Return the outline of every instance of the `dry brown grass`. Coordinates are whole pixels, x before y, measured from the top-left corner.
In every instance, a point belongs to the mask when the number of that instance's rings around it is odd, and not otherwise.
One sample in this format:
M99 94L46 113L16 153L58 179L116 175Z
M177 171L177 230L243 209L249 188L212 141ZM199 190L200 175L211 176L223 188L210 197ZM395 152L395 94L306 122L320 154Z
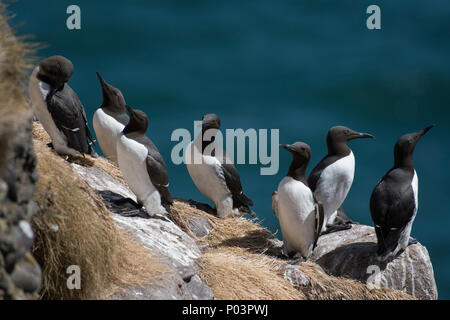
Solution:
M308 299L335 300L415 300L415 298L407 294L400 291L388 289L369 289L366 284L363 283L356 280L339 277L330 276L325 273L316 264L309 262L301 264L298 268L311 279L311 286L304 289L303 291Z
M85 157L70 157L70 161L86 166L95 166L103 170L112 176L113 178L126 185L126 182L122 175L121 171L115 164L103 157L94 158L86 154ZM37 140L42 141L45 145L51 142L50 136L48 134L42 126L40 122L36 121L33 124L33 138Z
M196 239L200 241L205 241L209 244L209 248L199 261L200 268L199 275L212 289L216 299L257 300L284 300L297 299L324 300L337 299L341 300L404 299L413 299L413 297L402 292L388 289L369 289L365 284L355 280L330 276L325 273L316 264L309 262L303 263L297 267L310 279L310 285L296 289L282 276L282 269L286 261L266 254L270 247L269 239L274 235L256 222L241 217L237 218L220 219L203 211L193 208L187 203L176 201L171 209L178 213L182 225L187 228L189 220L198 215L208 219L213 228L211 232L205 239Z
M106 298L122 287L129 285L141 286L155 283L165 275L164 266L157 258L153 257L141 246L137 244L127 235L116 227L108 211L97 194L82 180L77 175L66 161L52 152L42 141L35 139L34 145L38 160L38 165L37 169L40 176L34 198L39 207L33 226L36 233L34 252L43 269L43 285L42 294L44 298L53 299L95 299ZM82 278L81 290L68 290L66 286L67 275L66 270L69 265L76 265L80 266ZM56 225L59 231L53 231Z
M214 293L215 299L222 300L292 300L305 299L305 295L300 291L296 290L289 282L279 275L274 261L265 255L249 254L237 254L231 250L221 249L216 249L208 252L203 255L199 261L201 278L210 286Z
M13 33L8 24L8 15L6 12L4 4L0 2L0 151L0 173L4 168L9 154L8 150L14 143L14 138L20 130L26 127L32 115L25 98L23 85L25 78L26 72L30 65L29 60L25 57L32 52L32 45L23 43L16 38Z

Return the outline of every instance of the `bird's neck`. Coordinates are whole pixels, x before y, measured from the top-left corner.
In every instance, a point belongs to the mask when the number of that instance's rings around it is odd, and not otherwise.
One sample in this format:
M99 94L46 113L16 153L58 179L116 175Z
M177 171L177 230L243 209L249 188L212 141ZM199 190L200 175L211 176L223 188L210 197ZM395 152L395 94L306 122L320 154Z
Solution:
M289 168L287 176L291 177L296 180L302 182L307 186L308 186L307 180L306 177L306 170L308 163L308 161L304 161L295 157L294 158Z
M413 162L412 155L404 156L400 156L396 154L394 154L394 167L396 168L400 168L405 169L410 171L414 171L414 166Z
M327 141L328 153L328 155L334 155L343 157L348 155L351 153L351 149L348 146L346 142L335 142Z
M126 110L126 108L124 107L117 106L103 103L100 108L102 108L102 110L108 114L112 114L117 115L124 114Z
M206 140L202 137L204 137L204 131L202 130L201 134L198 135L196 139L195 143L198 147L201 143L201 147L202 153L203 155L205 150L209 145L214 144L215 146L215 136L213 136L209 139L211 140ZM214 156L215 151L215 147L212 151L211 157L212 156ZM212 145L211 147L213 147Z

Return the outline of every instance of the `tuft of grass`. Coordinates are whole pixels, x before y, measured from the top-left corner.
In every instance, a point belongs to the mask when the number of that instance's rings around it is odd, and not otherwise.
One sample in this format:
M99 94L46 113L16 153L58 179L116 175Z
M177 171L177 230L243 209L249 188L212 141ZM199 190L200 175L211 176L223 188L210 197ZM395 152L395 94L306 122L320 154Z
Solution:
M126 185L126 182L118 166L117 167L114 163L103 157L92 158L89 154L82 158L71 157L71 161L77 163L81 165L90 166L95 166L103 170L109 174L115 179L121 183ZM51 142L51 138L50 137L43 127L40 122L36 121L33 124L32 130L33 138L47 144Z
M209 251L202 256L199 261L200 271L200 276L211 288L214 294L215 299L222 300L301 300L305 299L305 295L300 291L296 290L290 283L278 274L276 263L266 255L250 254L238 254L231 250L227 250L222 248Z
M42 141L34 139L34 146L38 161L37 170L40 177L37 184L34 198L39 208L33 224L36 236L33 252L43 269L43 287L40 295L46 299L100 299L108 297L121 288L130 285L141 286L154 284L165 275L165 268L159 259L150 255L147 250L133 241L127 234L116 227L107 209L100 198L76 173L69 164L50 150ZM66 269L72 265L78 265L81 270L81 290L69 290L66 284L68 276Z

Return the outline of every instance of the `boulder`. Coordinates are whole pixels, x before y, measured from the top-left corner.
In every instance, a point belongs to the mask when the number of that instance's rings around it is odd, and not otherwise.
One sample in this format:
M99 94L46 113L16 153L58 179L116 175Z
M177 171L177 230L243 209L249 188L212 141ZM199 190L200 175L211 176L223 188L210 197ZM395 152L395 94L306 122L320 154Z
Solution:
M376 236L373 228L369 226L354 224L351 229L324 235L320 237L317 246L311 259L321 266L326 272L332 275L356 279L367 283L369 287L380 288L388 288L403 291L419 299L438 299L438 294L432 265L427 249L419 243L410 245L406 250L395 257L385 262L378 261L376 253Z
M169 270L168 275L161 283L143 288L129 287L114 295L111 299L134 299L138 300L161 299L190 299L213 299L212 291L197 275L196 259L200 258L201 252L194 239L182 230L173 222L165 216L148 217L144 211L135 207L131 203L115 204L114 201L125 198L136 200L135 196L128 187L117 180L100 168L93 166L83 166L73 163L72 165L75 170L91 187L99 192L110 211L117 226L126 231L139 243L153 254L156 254ZM203 222L198 224L204 228ZM202 232L210 232L205 230Z

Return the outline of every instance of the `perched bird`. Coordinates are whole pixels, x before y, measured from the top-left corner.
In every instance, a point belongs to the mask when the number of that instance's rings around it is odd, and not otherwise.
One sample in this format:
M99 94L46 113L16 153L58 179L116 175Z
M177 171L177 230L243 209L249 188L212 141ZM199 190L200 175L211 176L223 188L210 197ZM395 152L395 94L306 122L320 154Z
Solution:
M382 178L373 190L370 201L370 210L376 233L378 245L377 253L381 261L393 256L396 256L402 249L406 249L410 241L411 228L418 210L418 179L412 159L414 150L418 142L433 126L430 126L420 131L404 135L396 142L394 149L394 166ZM417 242L413 239L412 243Z
M169 207L172 203L172 197L168 188L169 182L166 166L163 158L154 144L145 134L148 127L148 119L145 113L139 110L134 110L130 107L126 105L130 118L129 123L125 126L117 142L117 156L120 169L128 185L136 196L138 204L145 207L146 212L151 216L158 214L166 214L170 211Z
M306 177L306 169L311 156L311 148L305 143L301 142L297 142L291 145L279 145L291 153L293 158L287 174L281 181L277 189L272 196L272 207L279 221L283 237L284 249L285 253L289 256L295 253L299 253L302 259L308 259L313 252L320 234L324 220L324 213L323 206L315 200L314 196L308 185Z
M120 90L107 83L100 74L97 72L103 95L103 103L94 114L93 121L93 125L97 138L97 140L106 158L116 163L117 163L117 154L116 150L117 140L124 127L129 121L129 117L126 113L126 105L125 100Z
M355 159L352 150L348 147L347 142L353 139L362 138L373 138L371 134L357 132L343 126L335 126L330 129L327 136L327 141L328 153L313 169L308 179L308 183L317 200L323 204L325 217L322 232L327 233L350 228L352 226L346 225L334 225L337 214L337 211L344 201L351 187L353 181L355 168Z
M202 132L186 147L185 161L189 173L194 183L200 192L215 204L218 216L223 218L245 214L256 215L249 207L254 205L252 200L243 193L241 182L239 175L231 160L226 155L224 150L214 142L215 136L220 127L220 118L215 114L205 114L202 119ZM211 139L204 138L208 133L212 135Z
M88 141L95 142L88 127L85 111L82 104L77 95L67 83L70 79L73 73L73 65L71 61L61 56L53 56L43 60L35 69L30 76L29 85L29 91L31 99L33 111L41 123L52 139L52 146L58 154L63 155L81 156L85 154L89 154L93 156L97 156L95 152Z

